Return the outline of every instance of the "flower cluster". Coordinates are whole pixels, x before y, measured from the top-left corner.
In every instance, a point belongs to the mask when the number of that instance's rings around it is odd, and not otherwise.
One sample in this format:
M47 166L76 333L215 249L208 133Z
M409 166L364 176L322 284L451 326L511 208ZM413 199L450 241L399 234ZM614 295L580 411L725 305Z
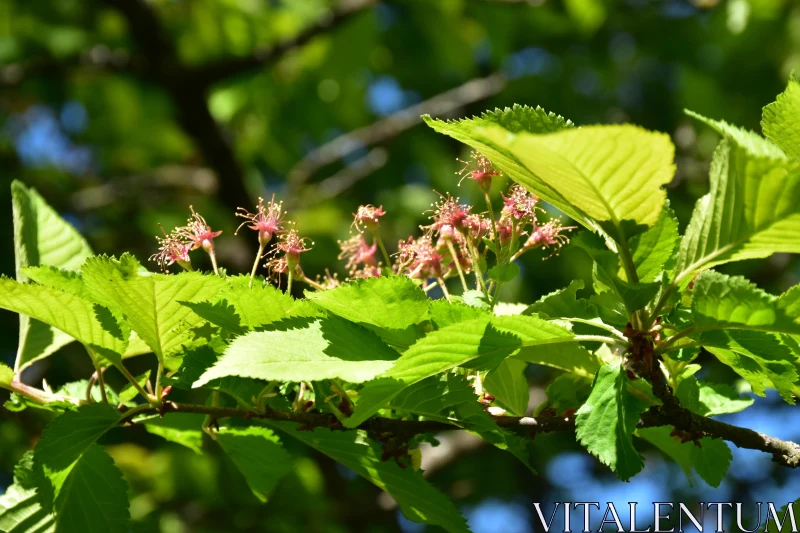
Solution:
M159 244L159 252L149 258L158 263L162 270L166 271L167 267L175 263L188 270L192 268L188 252L201 248L209 254L215 273L218 273L214 244L214 239L220 235L222 231L213 231L204 218L190 206L191 215L185 226L176 227L169 235L161 227L165 237L156 237Z
M538 248L550 249L553 256L568 240L567 233L575 227L565 227L556 219L543 221L539 218L547 212L539 206L539 198L520 185L513 184L502 197L503 205L499 217L495 217L489 192L494 179L502 175L481 153L472 152L471 160L457 173L477 184L487 203L485 212L480 212L449 194L444 195L432 206L429 226L421 226L422 236L399 240L394 260L389 255L382 240L380 219L386 215L383 206L362 205L354 212L350 238L338 241L340 249L339 259L344 261L348 279L379 277L389 272L418 280L426 291L438 285L446 297L450 298L445 284L448 279L458 277L464 290L468 290L466 276L474 273L476 289L495 300L502 281L493 279L489 268L492 264L500 266L514 261L527 251ZM255 213L239 207L235 215L244 219L237 229L236 234L245 226L257 233L259 248L251 273L251 286L262 258L269 258L264 265L272 279L287 275L289 291L293 280L303 282L320 291L340 285L338 277L327 270L324 278L308 279L300 265L300 256L311 249L307 239L300 236L294 227L286 227L282 203L276 202L274 196L267 202L259 197ZM189 251L201 248L208 253L218 274L214 252L214 240L221 232L211 230L204 218L190 207L192 215L187 224L157 238L160 251L151 257L164 270L174 263L191 270Z

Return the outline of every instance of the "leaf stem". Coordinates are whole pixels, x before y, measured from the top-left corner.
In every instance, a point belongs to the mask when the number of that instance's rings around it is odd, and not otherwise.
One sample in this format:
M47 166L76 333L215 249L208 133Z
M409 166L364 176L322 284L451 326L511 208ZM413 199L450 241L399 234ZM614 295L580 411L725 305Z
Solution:
M313 280L304 275L300 280L314 288L320 291L322 291L326 290L325 287Z
M675 343L678 340L692 334L697 331L696 326L692 326L680 331L669 337L660 343L656 350L657 353L662 353L670 349Z
M121 363L114 365L120 372L130 383L145 400L149 403L155 403L155 398L159 396L154 396L146 392L139 384L134 377ZM157 382L161 380L157 378ZM158 367L161 367L160 362Z
M444 295L448 301L448 302L452 301L443 278L438 276L437 281L442 290L444 294Z
M568 318L564 320L571 322L581 323L587 325L596 327L608 331L614 335L623 342L627 342L627 339L622 332L610 325L600 322L596 322L592 320L585 319L579 318Z
M608 337L596 335L575 335L574 337L576 341L593 342L601 342L601 343L614 345L615 344L620 344L620 340L615 339Z

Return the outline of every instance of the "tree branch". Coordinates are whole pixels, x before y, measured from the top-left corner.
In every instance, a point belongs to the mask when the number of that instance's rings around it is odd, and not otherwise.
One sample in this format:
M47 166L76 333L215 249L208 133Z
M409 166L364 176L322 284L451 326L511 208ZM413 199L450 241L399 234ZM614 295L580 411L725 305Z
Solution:
M253 51L249 56L228 58L194 68L192 78L204 89L216 83L224 80L270 64L292 51L297 49L318 36L339 26L367 8L375 4L377 0L344 0L320 20L294 37L283 41L275 45Z
M422 122L421 115L428 114L436 116L447 115L471 103L482 100L499 92L506 87L506 80L501 74L493 74L484 78L477 78L469 81L460 86L437 95L429 99L392 114L374 123L340 136L313 150L298 163L294 167L287 176L289 191L288 197L296 197L305 183L317 170L342 158L357 150L386 140Z
M643 414L637 427L644 428L670 425L698 436L724 439L741 448L759 450L771 454L775 462L794 469L800 466L800 445L790 441L785 441L745 428L739 427L698 415L680 407L675 411L673 406L656 406ZM299 429L327 428L334 430L346 430L333 414L310 412L293 412L268 409L260 413L241 408L225 407L165 402L160 411L156 407L135 411L134 415L160 412L163 416L173 412L183 412L205 414L217 418L235 417L249 419L264 419L299 423ZM375 434L386 433L409 436L425 433L434 433L462 429L455 424L433 421L408 420L372 417L356 428ZM575 417L551 416L525 417L497 416L493 418L500 427L532 436L539 433L575 431ZM121 423L128 421L130 417L123 417Z

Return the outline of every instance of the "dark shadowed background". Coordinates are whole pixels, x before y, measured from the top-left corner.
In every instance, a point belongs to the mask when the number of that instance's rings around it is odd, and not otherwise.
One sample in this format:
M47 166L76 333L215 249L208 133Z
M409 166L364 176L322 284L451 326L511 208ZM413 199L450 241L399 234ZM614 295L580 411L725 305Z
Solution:
M102 253L134 252L142 261L156 251L157 222L169 228L186 220L190 203L224 234L218 240L219 261L230 271L248 271L256 247L251 235L234 236L234 210L274 193L285 202L301 233L314 241L314 250L303 257L303 268L312 278L328 268L342 272L336 241L347 237L352 214L360 203L384 205L387 243L415 233L437 191L477 201L476 189L457 186L458 158L468 155L464 148L420 124L419 114L458 117L516 103L541 106L579 124L630 122L670 134L676 146L677 174L669 189L671 204L684 225L697 198L706 192L708 163L718 138L682 113L687 108L759 131L760 109L782 91L793 67L800 70L800 5L787 0L424 0L331 2L319 0L0 0L0 273L14 275L9 183L17 178L34 187ZM294 474L283 480L266 506L257 502L232 464L213 449L203 457L134 427L123 444L109 437L110 451L132 485L134 532L422 532L426 527L405 521L391 500L351 472L286 441L297 457ZM458 502L475 533L524 533L534 531L533 501L615 501L627 523L627 502L680 501L790 501L800 496L800 474L775 467L762 452L736 450L728 478L714 490L696 476L691 486L680 468L641 442L648 466L629 483L622 483L565 435L538 435L540 477L531 476L512 456L451 434L426 458L430 480ZM590 265L580 250L566 249L557 257L525 256L523 276L503 289L505 301L528 303L576 278L590 278ZM48 414L29 410L0 417L0 493L11 482L11 468L48 422ZM785 439L800 440L798 413L771 393L746 412L722 418ZM779 255L722 268L725 272L745 274L766 290L777 293L800 281L800 260ZM27 371L25 380L37 384L45 374L52 387L90 375L90 363L78 346L69 346ZM17 318L0 311L0 356L12 364L16 348ZM551 372L531 367L532 404L540 401ZM717 380L735 382L733 373L711 366L703 371Z

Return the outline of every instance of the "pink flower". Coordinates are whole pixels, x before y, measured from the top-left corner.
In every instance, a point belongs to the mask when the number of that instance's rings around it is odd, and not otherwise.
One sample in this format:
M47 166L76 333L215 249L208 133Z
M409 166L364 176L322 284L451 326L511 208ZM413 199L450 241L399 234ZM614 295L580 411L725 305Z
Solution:
M385 211L383 211L382 206L376 207L370 204L359 206L357 213L353 214L354 218L353 225L360 232L366 229L373 231L378 229L379 225L379 218L385 215Z
M509 190L509 196L503 196L504 200L504 212L518 220L524 219L529 222L535 222L537 206L539 199L520 185L515 184Z
M376 258L377 246L377 242L370 245L367 243L362 234L358 234L345 241L338 241L341 252L337 258L346 260L346 268L352 277L360 265L375 267L379 264Z
M281 235L280 240L271 253L271 258L265 265L271 274L278 274L290 272L296 276L302 276L302 270L299 264L300 254L312 250L306 246L306 238L299 237L295 229L291 229ZM277 256L282 252L282 256Z
M552 255L557 255L561 247L569 242L569 237L563 233L576 229L576 226L563 227L560 221L553 219L543 225L535 227L533 232L525 244L525 248L539 247L547 248L554 247Z
M414 241L411 237L406 241L401 241L398 245L399 248L397 265L398 273L404 273L411 278L426 279L431 277L438 278L442 277L442 266L441 262L443 257L434 246L429 236L423 236Z
M254 215L243 208L238 208L240 212L235 215L247 219L236 229L235 235L244 225L249 224L247 227L258 232L259 242L261 246L266 246L271 240L274 235L282 232L282 228L281 224L283 216L282 207L282 203L274 203L274 194L268 205L264 204L263 198L260 197L257 205L257 211Z
M213 249L213 239L220 235L223 231L213 231L202 216L195 212L192 206L189 207L192 212L192 217L188 219L187 226L175 228L173 231L176 237L189 242L191 245L191 250L202 248L210 253Z
M159 244L159 252L151 256L150 260L158 263L162 271L167 272L170 265L177 263L185 269L191 269L191 261L188 254L190 249L190 245L182 241L178 237L171 235L167 235L162 226L161 230L165 237L156 237Z
M483 155L475 151L471 152L472 161L468 162L458 160L466 165L459 171L455 173L461 175L462 179L467 178L475 181L482 190L487 192L491 187L491 182L493 177L502 175L501 173L493 168L492 163Z
M465 228L466 223L472 207L468 205L461 205L458 198L453 198L450 194L443 196L441 200L434 205L434 213L431 218L434 221L432 225L426 227L428 234L440 231L448 226L455 230L460 231Z

